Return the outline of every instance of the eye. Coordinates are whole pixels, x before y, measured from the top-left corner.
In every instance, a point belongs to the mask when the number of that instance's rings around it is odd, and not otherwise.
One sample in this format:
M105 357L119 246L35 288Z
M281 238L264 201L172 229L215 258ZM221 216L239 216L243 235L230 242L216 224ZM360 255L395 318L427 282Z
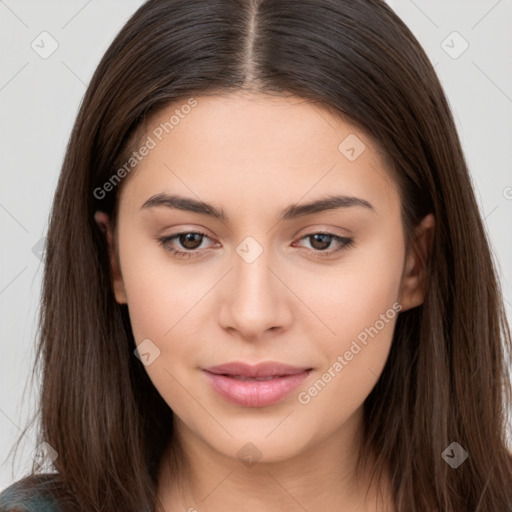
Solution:
M326 257L344 250L353 245L354 241L352 238L343 237L327 232L310 233L300 239L302 240L307 239L311 240L311 244L314 250L314 257ZM333 248L326 249L330 247L333 241L338 245Z
M194 257L199 255L198 250L201 244L202 238L209 238L206 234L199 232L182 232L171 236L158 238L158 242L173 255L179 258L187 258ZM173 247L174 240L179 241L180 246L188 250L182 251Z
M204 238L209 238L204 232L183 232L170 236L156 238L159 244L177 258L187 258L196 257L201 255L201 245ZM300 240L311 239L313 252L315 257L326 257L343 250L352 245L354 241L352 238L343 237L327 232L319 232L306 235ZM174 245L176 241L180 246L186 250L176 249ZM334 240L337 244L337 247L328 249Z

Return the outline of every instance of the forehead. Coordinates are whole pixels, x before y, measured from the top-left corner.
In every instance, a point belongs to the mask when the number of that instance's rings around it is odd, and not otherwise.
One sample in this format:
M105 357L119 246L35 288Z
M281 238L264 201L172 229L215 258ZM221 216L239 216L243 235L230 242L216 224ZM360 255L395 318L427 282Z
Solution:
M373 203L397 202L396 185L384 162L381 150L369 136L348 120L319 104L296 96L274 96L250 93L232 93L228 94L194 97L193 102L185 100L169 105L147 119L142 127L139 145L151 147L140 160L133 171L122 195L140 206L149 195L161 192L182 192L223 204L233 201L233 205L261 208L264 204L298 202L301 198L310 199L322 194L336 192L362 196Z

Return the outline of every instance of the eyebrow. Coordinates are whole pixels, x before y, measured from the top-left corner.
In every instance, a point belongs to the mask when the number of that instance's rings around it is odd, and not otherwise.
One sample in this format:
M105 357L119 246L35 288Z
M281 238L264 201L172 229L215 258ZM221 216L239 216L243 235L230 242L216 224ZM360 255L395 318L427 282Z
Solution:
M282 211L278 221L290 220L324 211L358 206L366 208L376 213L372 204L365 200L357 197L344 195L332 195L307 203L290 205ZM190 198L177 195L171 195L163 193L159 193L152 196L143 203L140 210L158 207L164 207L177 209L206 215L225 222L229 220L224 211L208 203Z

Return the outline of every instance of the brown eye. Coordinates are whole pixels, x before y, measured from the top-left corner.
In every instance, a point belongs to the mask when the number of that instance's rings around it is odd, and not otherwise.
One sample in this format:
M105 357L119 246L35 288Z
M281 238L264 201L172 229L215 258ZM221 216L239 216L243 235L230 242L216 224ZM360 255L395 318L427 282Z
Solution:
M310 240L312 240L311 244L313 248L317 249L318 250L322 250L327 249L330 245L333 237L330 235L318 233L319 234L309 235Z
M309 239L311 247L315 256L322 257L331 255L331 254L339 252L351 246L355 241L351 238L343 237L330 233L313 233L302 237L302 240ZM337 247L333 248L330 248L333 241L337 243Z
M196 233L186 233L178 235L177 239L183 248L190 250L194 250L198 248L201 244L202 239L203 235Z
M209 238L206 234L199 232L183 232L170 236L159 238L157 240L165 249L178 258L187 258L199 256L201 252L204 252L200 247L204 238L209 239ZM177 241L178 245L178 248L175 247Z

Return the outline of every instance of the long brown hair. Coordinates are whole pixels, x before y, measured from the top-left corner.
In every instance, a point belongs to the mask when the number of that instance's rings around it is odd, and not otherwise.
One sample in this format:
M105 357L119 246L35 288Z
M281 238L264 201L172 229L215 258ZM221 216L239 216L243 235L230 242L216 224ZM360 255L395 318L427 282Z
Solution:
M120 510L131 512L154 510L158 468L163 450L173 439L172 412L152 384L139 360L133 354L135 346L126 305L117 304L112 289L106 240L93 218L97 209L115 217L119 187L105 194L99 192L134 151L145 119L169 103L201 98L201 94L227 94L242 89L269 94L292 94L317 102L360 127L384 150L401 192L404 229L408 243L418 222L431 211L436 218L436 232L428 267L428 287L424 305L399 313L392 348L382 375L364 404L365 438L360 459L378 453L373 476L379 480L385 467L391 468L393 497L400 512L501 512L512 508L512 457L505 438L512 393L508 372L512 350L500 287L452 114L435 71L411 31L382 0L149 0L136 11L106 51L87 89L71 135L54 200L48 232L36 363L42 368L39 438L59 453L53 464L61 493L81 511ZM441 454L455 441L470 455L456 470L446 463Z

